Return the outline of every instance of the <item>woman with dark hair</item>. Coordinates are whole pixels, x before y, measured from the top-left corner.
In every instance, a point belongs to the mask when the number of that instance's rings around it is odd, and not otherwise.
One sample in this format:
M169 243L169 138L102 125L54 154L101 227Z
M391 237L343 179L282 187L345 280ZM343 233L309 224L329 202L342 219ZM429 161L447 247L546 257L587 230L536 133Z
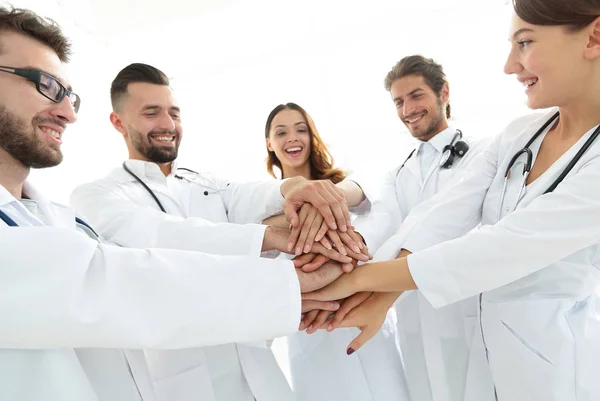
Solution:
M346 329L331 333L324 331L309 335L299 332L287 338L287 342L292 383L298 401L403 401L408 399L400 355L396 346L393 325L390 321L389 329L378 334L362 352L349 358L345 354L345 346L356 333L356 329ZM270 112L265 129L266 146L268 151L267 169L272 176L277 178L273 167L279 168L281 179L299 176L312 180L330 180L343 189L351 211L357 214L370 210L370 204L359 185L347 178L345 172L334 167L333 158L322 140L310 115L301 107L294 103L280 104ZM314 333L319 322L312 316L305 320L314 321L307 329L307 333ZM341 243L334 232L329 231L327 239L333 244Z
M509 125L476 160L472 169L455 185L420 206L421 213L403 228L375 257L380 260L394 256L398 259L364 265L320 291L305 295L307 299L331 300L344 298L363 291L374 291L373 295L360 304L351 297L331 323L333 327L359 327L362 332L349 346L355 350L377 332L389 307L403 291L418 289L437 309L479 293L478 323L481 345L485 350L497 400L590 401L600 399L600 200L600 74L600 0L514 0L514 14L509 35L511 49L505 65L505 73L514 75L524 85L530 109L551 109L519 119Z

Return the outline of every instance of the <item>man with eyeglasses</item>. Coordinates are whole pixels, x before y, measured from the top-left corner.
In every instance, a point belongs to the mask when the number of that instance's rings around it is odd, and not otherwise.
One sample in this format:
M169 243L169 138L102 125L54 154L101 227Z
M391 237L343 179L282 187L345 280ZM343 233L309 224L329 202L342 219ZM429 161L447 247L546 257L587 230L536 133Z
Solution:
M163 249L128 249L104 244L90 227L69 208L49 202L26 181L31 168L53 167L63 160L60 146L66 126L75 122L80 100L71 90L64 70L69 54L69 43L57 25L41 18L29 10L0 8L0 104L0 401L153 401L157 399L142 351L124 351L120 349L167 349L207 346L225 343L258 341L289 333L297 329L301 312L325 305L301 303L300 293L323 287L342 274L341 269L321 269L315 273L303 273L291 261L261 259L256 257L230 257ZM297 204L313 197L313 193L300 181L283 190ZM288 240L268 244L276 249L286 249Z

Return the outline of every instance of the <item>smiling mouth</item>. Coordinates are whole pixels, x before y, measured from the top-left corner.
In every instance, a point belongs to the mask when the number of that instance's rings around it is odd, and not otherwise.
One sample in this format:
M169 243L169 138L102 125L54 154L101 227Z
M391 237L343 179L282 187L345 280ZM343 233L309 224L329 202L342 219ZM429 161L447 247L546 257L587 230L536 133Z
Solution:
M40 130L56 139L60 140L61 138L61 134L57 131L53 129L46 127L40 127L39 126Z
M407 124L411 125L415 125L419 123L424 117L426 113L420 113L422 114L412 116L408 118L405 118L404 121Z
M301 147L292 147L285 150L286 153L293 156L297 156L299 154L303 151L303 148Z
M150 139L156 142L163 144L171 144L175 143L176 135L170 134L156 134L154 135L149 135Z
M529 80L522 81L522 83L526 89L529 89L533 87L538 81L538 79L537 78L533 78L531 79L527 79Z

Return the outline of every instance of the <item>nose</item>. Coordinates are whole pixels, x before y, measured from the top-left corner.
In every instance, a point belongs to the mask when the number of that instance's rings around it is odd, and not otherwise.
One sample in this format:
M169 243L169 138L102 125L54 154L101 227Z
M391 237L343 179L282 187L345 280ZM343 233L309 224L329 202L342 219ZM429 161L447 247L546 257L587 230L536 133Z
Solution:
M412 113L413 113L416 107L416 103L411 100L407 99L405 99L404 102L402 110L403 110L403 115L404 117L408 116Z
M169 113L163 113L160 119L159 124L159 128L162 130L171 131L175 130L175 122Z
M518 73L523 70L523 68L519 61L517 56L515 53L515 49L511 48L507 57L504 67L504 73L507 74L514 74Z
M77 115L71 102L69 98L66 95L61 101L55 104L55 107L51 108L50 114L67 124L71 124L77 121Z

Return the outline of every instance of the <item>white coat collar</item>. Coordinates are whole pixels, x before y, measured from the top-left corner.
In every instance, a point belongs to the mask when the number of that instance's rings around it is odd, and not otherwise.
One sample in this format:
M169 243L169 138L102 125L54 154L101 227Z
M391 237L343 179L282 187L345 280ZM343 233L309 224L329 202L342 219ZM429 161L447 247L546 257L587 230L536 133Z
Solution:
M456 129L452 126L448 126L448 127L439 133L434 136L427 142L422 141L418 141L417 152L421 151L421 147L428 143L434 147L438 153L441 153L446 145L449 145L453 138L456 133Z
M174 176L177 169L177 161L172 162L172 166L171 173L167 176L165 176L156 163L130 159L125 162L127 167L144 182L148 181L157 182L162 184L166 184L167 179ZM121 167L116 170L119 177L123 177L122 182L137 181L129 174Z
M71 228L75 226L75 214L71 209L66 206L55 203L50 201L41 194L30 182L26 181L23 187L23 194L32 200L35 200L47 219L49 224L53 226ZM28 218L37 220L21 202L9 193L7 189L0 185L0 207L11 204L21 213L28 216Z

